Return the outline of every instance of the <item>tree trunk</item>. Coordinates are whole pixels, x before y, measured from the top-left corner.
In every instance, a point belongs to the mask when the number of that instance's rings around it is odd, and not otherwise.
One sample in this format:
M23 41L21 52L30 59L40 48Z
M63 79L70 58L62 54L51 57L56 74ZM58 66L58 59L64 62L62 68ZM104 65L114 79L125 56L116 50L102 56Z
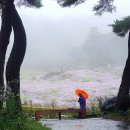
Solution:
M1 16L2 21L1 25L0 40L0 109L2 108L4 97L4 88L5 90L4 84L4 80L3 75L4 71L5 57L7 49L8 43L9 45L9 40L12 28L11 27L12 18L11 11L11 7L8 7L8 9L4 8L2 8L2 18Z
M116 104L117 108L123 110L127 110L129 106L129 95L130 81L130 33L129 31L128 42L128 56L124 70L121 83L119 91L117 96L117 100Z
M7 104L7 108L8 112L15 113L19 113L22 109L20 97L20 68L23 61L26 49L26 34L24 28L24 27L20 18L17 11L16 10L14 5L12 12L12 23L14 34L14 42L12 50L9 58L7 63L6 70L6 76L7 88L7 92L9 92L9 97L6 103ZM14 101L13 104L11 103L12 99Z

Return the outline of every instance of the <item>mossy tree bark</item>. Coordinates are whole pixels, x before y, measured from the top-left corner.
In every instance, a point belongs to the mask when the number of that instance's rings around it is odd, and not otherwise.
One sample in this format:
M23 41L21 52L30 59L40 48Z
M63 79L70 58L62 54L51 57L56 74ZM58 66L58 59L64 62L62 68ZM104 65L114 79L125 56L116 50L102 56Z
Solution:
M2 0L2 3L0 0L2 7L2 20L0 38L0 108L2 108L3 102L2 97L3 99L5 87L4 86L4 66L6 53L8 44L9 44L9 40L12 28L13 26L14 36L14 42L13 47L6 65L6 82L7 86L6 93L7 99L6 103L8 112L11 114L19 113L22 110L20 96L20 71L21 65L23 61L26 49L26 35L25 30L19 15L13 3L13 0L8 1L4 0Z
M117 108L124 110L127 110L129 106L129 95L130 81L130 33L129 31L128 42L128 56L124 70L121 83L118 94L117 99L117 103L116 104Z
M7 106L7 108L8 112L15 113L19 113L22 109L20 97L20 68L23 61L26 49L26 35L25 30L19 15L18 16L18 12L16 10L15 6L13 6L12 13L12 25L14 33L14 42L13 47L8 60L6 68L6 74L7 90L7 94L9 91L9 96L6 102ZM13 99L13 105L11 102Z
M5 85L4 84L4 71L5 57L7 49L8 43L9 45L9 40L12 28L11 25L12 19L12 15L10 9L11 11L11 7L8 7L8 9L4 8L2 10L2 18L1 16L2 22L1 26L0 39L0 109L2 109L4 96Z

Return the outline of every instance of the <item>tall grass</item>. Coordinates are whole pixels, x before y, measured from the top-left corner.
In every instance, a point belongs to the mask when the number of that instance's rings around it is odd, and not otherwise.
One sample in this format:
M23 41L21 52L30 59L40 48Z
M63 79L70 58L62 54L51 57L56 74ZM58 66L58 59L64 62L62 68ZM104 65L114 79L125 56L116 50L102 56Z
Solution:
M10 107L10 111L10 113L6 107L6 104L0 111L0 130L48 130L50 129L43 126L38 122L37 122L32 118L34 114L34 112L31 107L27 112L27 109L24 108L23 110L16 114L16 113L11 112L11 111L15 111L11 109L14 109L14 107ZM13 102L14 101L10 102L10 106L12 105L12 106L14 105ZM8 100L7 98L6 101Z
M0 112L0 130L49 130L49 129L44 127L39 123L32 119L31 117L24 113L22 113L18 115L14 115L12 116L13 115L9 116L11 115L7 114L5 110L4 110Z

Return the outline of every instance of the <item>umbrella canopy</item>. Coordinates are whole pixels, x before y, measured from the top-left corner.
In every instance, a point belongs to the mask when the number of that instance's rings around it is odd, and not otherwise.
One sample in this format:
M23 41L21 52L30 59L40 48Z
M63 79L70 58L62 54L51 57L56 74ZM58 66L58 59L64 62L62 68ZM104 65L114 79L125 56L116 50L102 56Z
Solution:
M86 99L88 99L88 95L85 91L80 89L76 89L76 92L75 90L76 95L82 94L82 96Z

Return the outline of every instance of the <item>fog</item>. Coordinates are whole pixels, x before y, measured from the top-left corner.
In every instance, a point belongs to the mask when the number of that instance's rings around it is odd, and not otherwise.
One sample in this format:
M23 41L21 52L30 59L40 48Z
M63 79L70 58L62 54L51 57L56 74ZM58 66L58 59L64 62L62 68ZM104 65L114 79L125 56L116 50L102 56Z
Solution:
M57 5L55 1L51 0L44 0L44 6L40 9L28 8L22 7L17 9L21 17L24 24L27 35L27 49L24 61L21 69L28 70L48 70L58 68L62 68L70 66L77 67L81 66L82 67L86 66L109 65L114 66L112 65L120 66L124 65L127 57L127 36L124 38L120 38L116 36L116 35L112 33L112 29L108 25L118 18L121 18L128 15L128 5L128 0L125 0L123 2L120 0L116 0L115 3L117 6L117 12L111 14L107 13L100 17L94 15L92 8L96 0L93 1L93 3L88 1L84 4L80 5L76 7L66 8L62 8ZM11 43L9 46L7 57L8 57L10 51L12 46L13 38L13 34L11 37ZM127 2L125 5L125 1Z

